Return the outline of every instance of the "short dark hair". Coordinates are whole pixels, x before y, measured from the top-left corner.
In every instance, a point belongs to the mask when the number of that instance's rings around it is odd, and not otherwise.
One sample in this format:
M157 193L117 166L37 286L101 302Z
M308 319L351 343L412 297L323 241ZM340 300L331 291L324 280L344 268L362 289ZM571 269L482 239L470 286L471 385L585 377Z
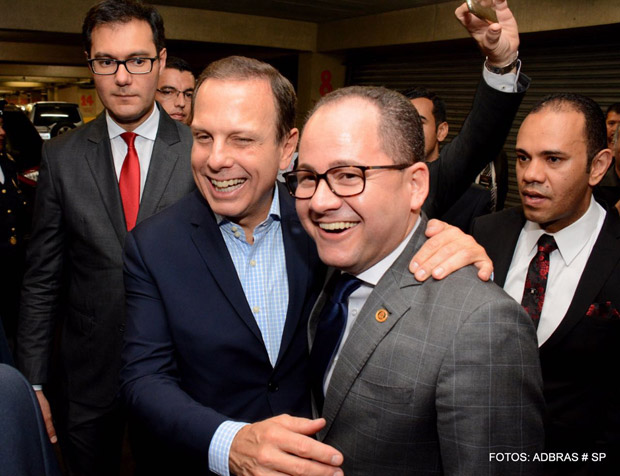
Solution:
M158 11L153 6L134 0L103 0L92 7L87 13L82 26L82 34L83 42L86 53L90 56L92 44L92 32L95 27L112 23L127 23L135 19L147 22L151 28L153 35L153 39L158 55L164 47L165 49L165 38L164 23L162 18Z
M187 71L194 75L191 65L188 62L181 58L173 56L167 56L166 61L165 69L174 69L180 71L178 72L183 72Z
M383 87L357 86L350 86L333 91L320 99L309 113L306 122L322 107L347 99L358 98L369 102L379 110L380 118L378 132L384 152L392 158L396 164L412 164L424 160L424 139L422 123L417 110L403 94Z
M618 114L620 114L620 102L618 102L610 105L607 109L605 114L605 118L612 112Z
M295 91L290 81L271 65L256 59L239 56L229 56L229 57L213 62L206 67L200 75L196 84L192 101L192 111L189 123L193 120L196 99L201 86L207 79L230 80L242 80L261 79L269 81L274 98L277 119L276 124L276 139L279 144L285 138L286 138L295 125L296 104L297 100Z
M594 156L602 150L607 148L607 138L605 121L605 117L598 103L586 96L574 93L559 93L546 96L534 105L528 115L534 114L540 112L545 109L550 109L557 112L572 110L577 112L583 115L585 120L584 133L586 141L588 163L587 161L588 172Z
M438 96L435 92L422 87L414 87L404 91L403 95L409 99L424 98L429 99L433 104L433 115L435 120L436 128L438 128L440 124L447 121L446 105L442 98Z

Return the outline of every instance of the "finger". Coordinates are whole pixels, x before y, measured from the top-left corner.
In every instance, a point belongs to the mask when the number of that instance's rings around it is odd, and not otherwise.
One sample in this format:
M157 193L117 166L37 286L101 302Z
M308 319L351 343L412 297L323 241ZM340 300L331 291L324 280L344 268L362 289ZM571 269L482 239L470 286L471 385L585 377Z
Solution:
M45 396L41 390L37 390L35 393L39 404L48 436L53 444L57 442L56 430L54 426L50 407L48 402Z
M445 230L447 227L452 226L438 219L431 219L428 223L425 231L425 235L430 238Z
M301 458L291 454L281 453L274 463L273 470L278 474L282 473L283 474L297 476L343 476L342 470L336 466L325 464L309 459Z
M279 443L279 447L284 451L292 455L322 463L334 467L340 466L343 461L343 457L340 452L328 445L308 436L295 433L288 433Z
M290 415L280 415L274 420L277 420L286 428L291 431L305 435L313 435L319 431L325 426L326 422L324 418L315 419L313 420L305 418L289 416Z

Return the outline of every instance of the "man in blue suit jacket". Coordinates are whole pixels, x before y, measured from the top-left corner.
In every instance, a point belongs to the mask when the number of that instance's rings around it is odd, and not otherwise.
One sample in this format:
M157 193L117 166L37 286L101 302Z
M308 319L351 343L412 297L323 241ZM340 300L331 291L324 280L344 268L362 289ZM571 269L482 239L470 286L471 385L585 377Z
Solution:
M294 463L306 475L336 474L343 457L336 451L308 437L324 426L324 421L273 415L287 412L301 417L310 415L306 370L307 344L305 335L307 316L322 283L324 272L313 246L295 217L290 197L273 185L278 169L286 167L295 148L298 132L294 127L294 93L290 84L268 65L245 58L232 57L213 64L202 74L195 90L192 165L198 191L136 229L126 241L125 266L128 320L121 389L133 415L159 441L181 452L172 466L177 473L251 473L260 465L284 471ZM476 100L485 112L514 110L523 94L490 93L487 85ZM170 472L159 460L149 472ZM150 458L161 453L150 446ZM264 451L257 441L268 442ZM237 421L260 422L249 425ZM485 120L472 113L476 121Z

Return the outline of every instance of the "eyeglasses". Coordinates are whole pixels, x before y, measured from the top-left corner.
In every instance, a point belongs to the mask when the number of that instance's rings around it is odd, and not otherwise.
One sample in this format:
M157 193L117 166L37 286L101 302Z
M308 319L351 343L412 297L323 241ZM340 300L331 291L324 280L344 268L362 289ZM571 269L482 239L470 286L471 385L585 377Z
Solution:
M162 96L163 100L169 100L174 98L178 98L179 94L183 94L184 98L189 101L191 101L194 93L194 89L189 89L184 91L180 91L175 88L171 87L167 87L160 89L156 89Z
M88 59L87 61L93 73L99 75L113 75L118 71L119 65L123 65L129 74L149 74L152 70L154 61L160 58L157 56L152 58L142 57L136 57L125 60L121 60L109 58L102 58Z
M332 192L339 197L349 197L361 194L364 191L366 182L366 171L382 169L389 170L402 170L411 166L410 164L399 164L395 165L373 166L361 166L353 165L332 167L322 174L318 174L312 171L300 169L289 172L283 174L290 194L297 199L311 199L318 187L320 180L324 179Z

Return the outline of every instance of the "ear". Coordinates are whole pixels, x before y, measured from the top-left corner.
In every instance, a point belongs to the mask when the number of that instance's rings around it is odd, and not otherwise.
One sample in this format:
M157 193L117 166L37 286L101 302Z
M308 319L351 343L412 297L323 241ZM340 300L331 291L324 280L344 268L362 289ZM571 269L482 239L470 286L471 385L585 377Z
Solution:
M406 178L410 181L411 189L411 199L410 203L411 209L414 213L419 213L428 195L429 189L429 173L427 165L423 162L417 162L405 170Z
M440 123L437 129L436 138L437 136L437 142L441 142L444 141L447 136L449 132L449 125L448 123L444 121L444 122Z
M593 159L590 167L589 176L589 185L593 187L598 184L606 173L611 163L612 155L610 149L602 149Z
M286 170L290 164L293 154L296 150L299 137L299 132L297 128L293 128L289 133L287 138L283 139L281 146L282 148L281 156L279 164L279 170Z
M162 73L165 68L167 56L167 52L166 48L162 48L162 49L159 53L159 60L160 64L159 69L159 74L163 74Z

